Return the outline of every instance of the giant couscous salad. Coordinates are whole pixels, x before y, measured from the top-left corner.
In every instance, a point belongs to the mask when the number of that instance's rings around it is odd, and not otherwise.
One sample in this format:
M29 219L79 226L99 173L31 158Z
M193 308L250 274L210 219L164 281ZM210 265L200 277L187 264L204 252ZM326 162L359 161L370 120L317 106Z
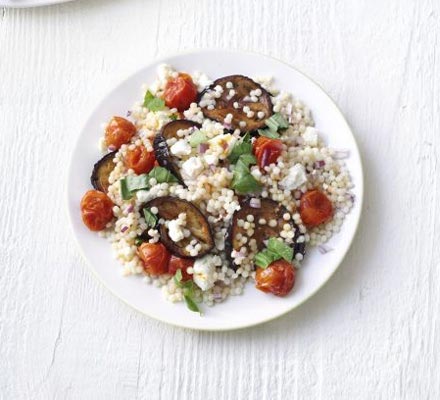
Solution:
M279 92L268 78L231 75L213 81L204 74L180 72L167 65L160 65L156 82L142 88L143 99L132 107L125 116L113 116L103 127L103 135L99 143L103 156L94 166L91 178L93 189L84 194L80 206L83 223L110 242L116 259L120 261L123 275L143 274L145 281L161 289L166 299L173 302L185 302L191 311L200 312L202 303L209 305L222 302L230 295L241 295L248 281L254 282L256 289L277 296L286 296L294 289L295 279L308 248L315 246L324 254L332 249L325 243L339 231L345 216L353 206L352 181L343 159L350 155L346 150L328 148L314 124L310 110L290 93Z

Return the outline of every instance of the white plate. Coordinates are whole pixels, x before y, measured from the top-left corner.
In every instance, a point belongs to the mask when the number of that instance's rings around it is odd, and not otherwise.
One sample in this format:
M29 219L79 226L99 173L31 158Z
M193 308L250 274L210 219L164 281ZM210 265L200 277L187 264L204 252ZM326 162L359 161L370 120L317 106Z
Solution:
M96 108L84 126L74 150L68 178L68 208L75 236L83 253L96 275L112 292L131 306L149 316L165 322L183 327L205 330L228 330L246 327L262 323L278 317L295 308L313 295L333 274L345 255L353 239L360 216L363 196L363 180L361 160L355 140L345 119L333 101L316 83L292 67L277 60L262 55L216 50L177 55L155 62L139 71L117 86ZM203 306L204 316L188 311L184 304L172 304L163 298L160 289L143 283L140 277L122 277L120 273L121 268L113 258L110 244L87 229L81 221L79 207L80 199L87 190L91 188L89 179L93 165L100 157L98 149L98 140L102 133L100 125L114 115L124 116L135 101L143 97L140 87L144 83L150 83L155 79L157 66L164 62L173 65L176 69L189 72L202 71L212 78L233 74L242 74L250 76L274 76L277 88L292 93L310 107L317 127L330 147L349 149L352 155L346 160L355 186L354 191L356 198L354 207L344 222L340 233L334 236L328 244L335 249L324 255L315 249L310 249L298 274L294 290L288 297L280 298L265 294L248 284L242 296L233 296L223 303L212 307Z
M74 0L0 0L0 6L8 7L13 8L25 8L43 6L69 2Z

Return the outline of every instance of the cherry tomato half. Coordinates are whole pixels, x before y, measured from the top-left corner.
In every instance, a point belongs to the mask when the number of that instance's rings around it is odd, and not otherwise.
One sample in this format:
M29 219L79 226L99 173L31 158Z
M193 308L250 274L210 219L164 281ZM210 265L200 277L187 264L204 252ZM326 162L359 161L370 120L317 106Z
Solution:
M258 165L262 171L264 167L276 162L278 158L282 153L283 147L281 140L277 139L272 139L264 136L260 136L253 144L253 150L257 160Z
M124 144L128 143L135 134L136 132L136 127L131 122L124 118L116 116L114 116L110 121L106 129L105 134L105 142L108 147L114 147L115 150L120 148Z
M182 112L187 109L188 109L191 103L196 101L198 93L196 85L193 83L192 79L188 74L180 73L177 78L172 79L167 82L165 89L164 96L165 104L170 108L177 108L178 111Z
M294 266L285 260L279 260L272 263L266 268L257 268L256 275L256 288L264 292L271 293L278 296L286 296L292 289L295 282L295 271Z
M91 231L99 231L104 229L107 223L113 219L113 203L107 195L100 191L94 190L90 190L86 192L81 201L80 206L83 222Z
M306 226L310 227L314 227L319 225L327 221L332 217L333 213L333 207L331 202L326 195L318 190L314 189L306 192L302 196L300 200L300 208L299 210L302 221Z
M178 269L180 269L182 273L182 281L187 281L192 279L192 275L188 274L187 271L188 268L193 266L194 265L194 261L190 259L186 259L177 257L172 255L168 265L168 272L173 275L175 274Z
M135 147L133 150L128 150L126 154L124 162L127 167L133 169L136 174L149 173L154 166L156 161L155 157L154 152L148 152L146 148L143 145Z
M138 251L138 255L143 262L144 267L145 271L151 275L160 275L164 274L168 272L168 265L170 258L170 254L164 245L160 243L144 243L139 246Z

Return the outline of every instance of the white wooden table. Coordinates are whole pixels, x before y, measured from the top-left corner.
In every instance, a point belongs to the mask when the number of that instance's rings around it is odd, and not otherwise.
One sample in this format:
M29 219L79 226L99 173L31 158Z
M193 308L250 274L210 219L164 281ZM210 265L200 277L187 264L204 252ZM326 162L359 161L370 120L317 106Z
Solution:
M223 0L82 0L57 6L34 9L0 9L0 399L323 399L440 399L440 116L440 2L433 1ZM331 281L309 302L277 321L249 330L219 334L187 331L168 326L138 314L109 293L94 279L73 243L65 211L66 166L80 127L86 117L111 86L155 58L181 50L210 47L254 50L281 58L308 73L327 89L340 106L355 131L363 157L366 177L366 198L360 229L347 257Z

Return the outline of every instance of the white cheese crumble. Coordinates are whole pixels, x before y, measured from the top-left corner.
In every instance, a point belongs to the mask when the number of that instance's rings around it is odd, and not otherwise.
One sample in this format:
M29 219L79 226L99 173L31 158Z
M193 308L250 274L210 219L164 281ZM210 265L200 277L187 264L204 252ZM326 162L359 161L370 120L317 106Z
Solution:
M307 178L304 166L298 163L293 166L289 168L288 173L280 182L280 186L287 190L294 190L302 185L307 182Z
M202 160L198 157L190 157L189 159L182 163L182 175L188 179L194 179L203 171L204 167Z
M205 291L213 287L216 280L215 273L215 268L222 265L222 261L220 257L215 255L207 255L202 258L198 259L194 262L193 271L193 279L195 284L203 291Z
M187 155L190 155L192 149L189 143L185 140L178 140L176 143L171 146L170 150L172 154L179 157Z
M185 238L187 235L184 228L186 225L186 214L184 213L180 213L179 215L176 219L168 221L167 226L168 224L168 233L172 241L177 242L178 242Z
M304 132L303 135L304 142L306 145L313 146L317 146L318 142L318 131L316 128L312 127L307 127Z

